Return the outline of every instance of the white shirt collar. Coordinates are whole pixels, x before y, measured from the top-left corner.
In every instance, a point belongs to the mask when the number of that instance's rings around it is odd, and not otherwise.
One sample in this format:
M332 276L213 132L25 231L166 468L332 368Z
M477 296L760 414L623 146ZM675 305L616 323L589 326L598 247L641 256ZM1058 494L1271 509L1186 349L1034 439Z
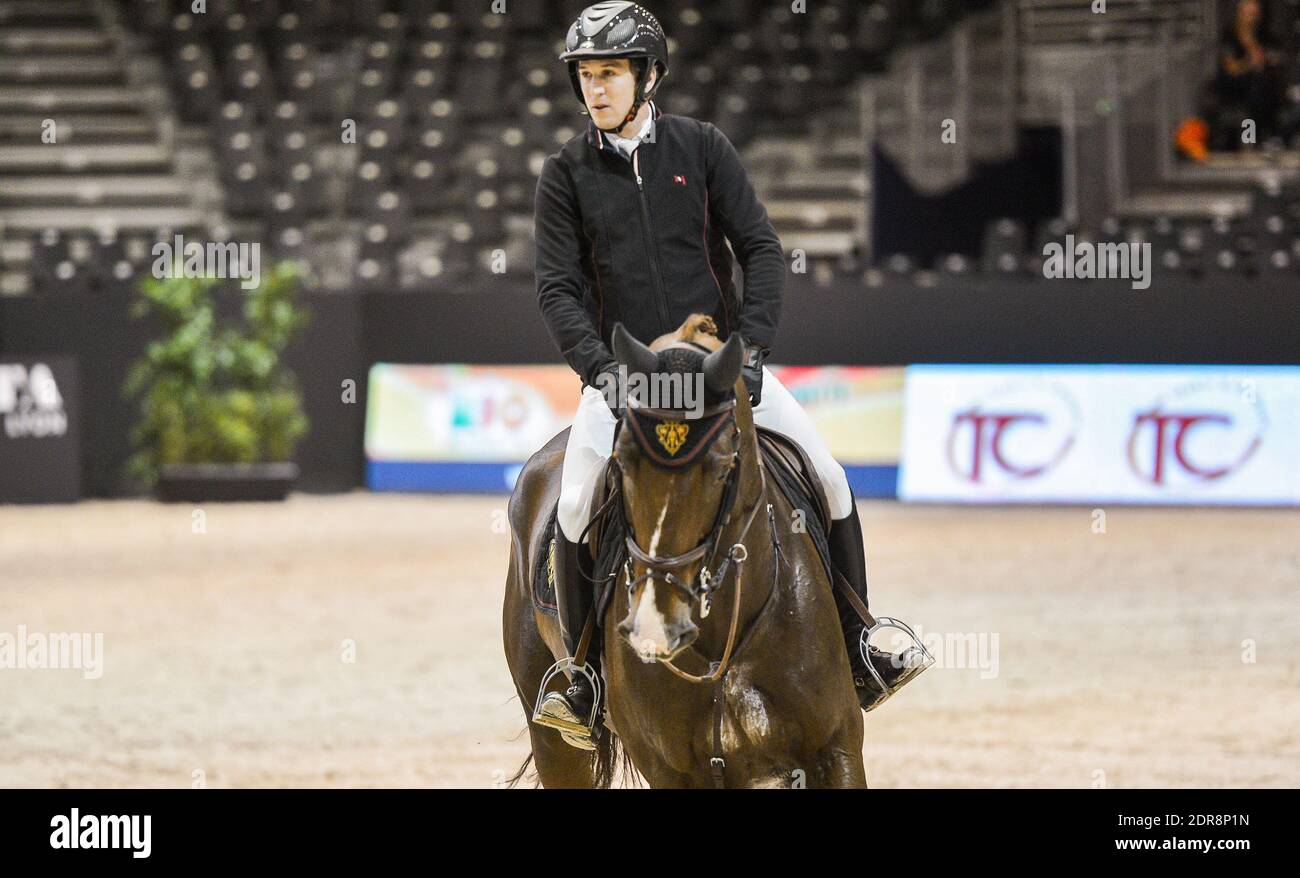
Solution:
M643 139L647 136L654 124L656 112L654 102L649 102L650 111L649 116L638 134L631 138L621 138L612 132L602 132L610 144L622 155L630 160L631 154ZM625 149L619 149L620 140L626 145Z

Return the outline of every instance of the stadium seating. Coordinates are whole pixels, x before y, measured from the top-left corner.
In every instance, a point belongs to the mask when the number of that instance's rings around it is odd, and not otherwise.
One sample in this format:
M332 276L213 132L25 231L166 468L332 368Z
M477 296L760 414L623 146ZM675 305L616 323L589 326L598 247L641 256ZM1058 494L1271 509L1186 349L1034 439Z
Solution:
M576 5L545 0L511 2L508 15L492 15L480 2L423 0L211 0L200 14L182 0L131 0L97 5L88 0L0 0L0 41L18 60L0 65L0 109L25 113L6 125L0 172L14 170L16 143L34 143L36 117L49 108L89 113L67 126L79 152L64 160L52 151L27 152L29 164L49 152L39 169L23 166L1 200L5 290L14 293L64 283L44 240L65 243L71 233L141 233L150 241L179 230L200 238L218 227L312 268L311 281L326 284L411 284L428 289L503 250L513 272L531 264L530 218L533 189L543 158L585 125L555 53ZM962 11L990 4L949 0L817 3L808 14L750 0L664 0L655 7L672 39L672 78L661 99L666 110L710 117L742 149L762 135L808 138L811 109L836 106L863 72L881 69L888 54L904 43L935 37ZM108 275L92 266L96 253L78 251L88 262L71 261L90 284ZM135 95L155 71L164 74L165 94ZM796 208L795 225L809 217Z
M556 54L564 30L580 3L514 0L502 16L471 0L212 0L197 14L182 0L0 0L0 176L0 292L123 285L148 262L148 245L176 234L260 241L272 256L300 260L310 286L434 290L461 283L502 256L508 273L530 273L532 197L543 159L586 125ZM710 118L741 148L756 176L776 181L762 193L786 245L824 253L829 270L857 272L866 267L856 253L866 195L862 143L824 120L856 114L862 76L883 73L899 49L938 39L964 15L998 5L992 0L824 0L798 15L788 5L739 0L664 0L654 5L672 39L672 72L660 100L666 110ZM1290 271L1298 255L1295 195L1278 190L1195 254L1170 248L1185 263ZM946 274L1025 268L1035 230L1020 228L1012 235L993 234L985 254L950 254L934 266ZM1070 25L1037 0L1027 6L1043 40L1065 39ZM51 116L60 122L58 144L41 144L41 123ZM816 151L815 172L791 167L800 149Z

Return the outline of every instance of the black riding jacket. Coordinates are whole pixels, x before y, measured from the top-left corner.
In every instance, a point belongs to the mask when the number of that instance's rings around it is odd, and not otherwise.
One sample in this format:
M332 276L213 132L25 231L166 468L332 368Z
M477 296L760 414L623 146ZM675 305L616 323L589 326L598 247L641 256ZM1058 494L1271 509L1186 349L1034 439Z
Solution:
M550 333L568 363L588 386L613 361L611 336L614 323L621 321L633 336L644 343L675 329L693 312L713 315L723 339L738 329L748 344L771 347L780 311L785 271L782 245L750 183L732 144L714 124L665 113L652 105L654 124L629 161L603 137L593 122L544 163L536 191L535 219L537 296ZM743 301L733 286L729 242L745 274Z

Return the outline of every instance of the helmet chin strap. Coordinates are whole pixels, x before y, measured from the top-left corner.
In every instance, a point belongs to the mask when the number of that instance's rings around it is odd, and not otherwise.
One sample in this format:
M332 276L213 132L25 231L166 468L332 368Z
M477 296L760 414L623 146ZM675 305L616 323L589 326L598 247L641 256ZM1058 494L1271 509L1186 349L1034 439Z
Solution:
M612 127L608 128L601 128L597 125L600 131L617 135L626 125L635 119L641 107L645 103L644 99L639 98L634 101L630 111L623 120Z

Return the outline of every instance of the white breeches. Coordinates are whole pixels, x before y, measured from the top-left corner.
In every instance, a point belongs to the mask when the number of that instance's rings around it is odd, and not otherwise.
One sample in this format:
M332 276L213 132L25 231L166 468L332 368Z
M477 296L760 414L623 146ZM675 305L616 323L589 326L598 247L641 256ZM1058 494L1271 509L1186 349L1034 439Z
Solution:
M587 385L583 392L568 439L564 461L558 510L558 521L563 532L570 541L576 541L590 518L592 499L612 449L616 421L599 389ZM811 419L790 393L765 366L760 404L753 410L755 423L793 439L807 454L825 487L833 519L845 519L851 512L852 496L844 469L834 458L818 433Z

